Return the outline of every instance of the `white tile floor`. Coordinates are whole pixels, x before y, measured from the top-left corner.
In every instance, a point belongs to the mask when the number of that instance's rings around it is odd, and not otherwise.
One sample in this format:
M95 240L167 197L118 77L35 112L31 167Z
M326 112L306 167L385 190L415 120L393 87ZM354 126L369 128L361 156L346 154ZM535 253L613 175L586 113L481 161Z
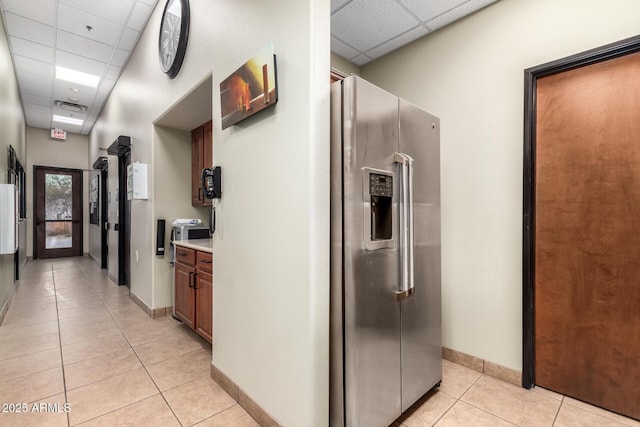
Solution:
M0 412L0 426L224 426L235 427L256 426L255 421L210 378L211 346L187 328L170 318L151 319L130 299L126 288L116 286L91 258L79 258L28 262L7 315L0 328L0 404L26 403L27 413ZM625 426L640 427L638 422L543 389L526 390L444 360L443 380L441 388L425 396L414 410L400 418L394 425L407 427L440 426L545 426L568 427ZM69 412L64 411L64 404L69 404ZM34 407L48 412L34 412Z

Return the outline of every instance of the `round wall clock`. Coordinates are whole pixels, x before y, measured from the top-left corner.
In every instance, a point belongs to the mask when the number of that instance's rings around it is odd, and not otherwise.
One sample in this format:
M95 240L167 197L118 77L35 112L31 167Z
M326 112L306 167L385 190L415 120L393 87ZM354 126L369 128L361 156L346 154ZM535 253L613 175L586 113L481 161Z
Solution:
M159 50L160 66L163 72L167 74L170 78L174 78L178 73L181 67L185 54L187 46L189 27L190 13L188 0L167 0L162 17L159 36Z

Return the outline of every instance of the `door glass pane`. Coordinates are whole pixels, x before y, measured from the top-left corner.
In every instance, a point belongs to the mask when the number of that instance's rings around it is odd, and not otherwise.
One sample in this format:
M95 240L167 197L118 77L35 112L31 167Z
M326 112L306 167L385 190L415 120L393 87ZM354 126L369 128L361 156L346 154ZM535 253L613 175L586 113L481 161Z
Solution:
M72 248L72 176L60 174L46 174L45 179L45 207L46 233L46 249L63 248Z

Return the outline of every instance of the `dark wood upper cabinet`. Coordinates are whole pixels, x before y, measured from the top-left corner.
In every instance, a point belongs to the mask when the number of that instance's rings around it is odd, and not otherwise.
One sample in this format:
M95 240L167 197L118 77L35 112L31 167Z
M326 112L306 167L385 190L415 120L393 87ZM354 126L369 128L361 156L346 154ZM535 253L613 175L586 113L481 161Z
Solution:
M201 186L201 178L202 168L211 168L213 163L212 154L212 121L209 121L191 131L192 137L192 161L191 182L192 206L207 206L211 205L211 201L205 198Z

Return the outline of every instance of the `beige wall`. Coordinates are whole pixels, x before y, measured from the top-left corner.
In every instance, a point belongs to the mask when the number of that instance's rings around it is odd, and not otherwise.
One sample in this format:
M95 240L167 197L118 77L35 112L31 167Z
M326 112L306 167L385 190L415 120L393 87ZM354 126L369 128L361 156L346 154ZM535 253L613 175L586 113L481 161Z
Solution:
M131 252L139 252L139 262L132 261L132 292L150 306L162 303L164 292L154 265L166 261L157 259L154 252L156 211L163 204L156 199L161 177L158 137L162 137L152 124L209 74L213 73L213 131L215 164L223 166L223 197L217 212L218 226L214 244L214 363L279 422L289 426L328 425L328 377L329 179L328 175L329 57L329 0L265 2L254 0L235 2L216 0L192 0L189 44L182 70L173 81L161 73L158 62L157 39L163 1L158 4L91 134L90 159L95 159L99 147L108 146L119 134L132 136L132 160L149 164L150 200L132 201ZM278 63L279 102L275 107L222 132L220 120L219 83L269 42L273 42ZM179 173L190 174L177 164Z
M0 136L0 183L7 183L7 150L9 145L13 146L22 165L26 169L25 119L21 105L11 57L4 29L3 22L0 18ZM4 307L14 292L14 257L10 255L1 255L0 260L0 312ZM22 221L19 231L19 249L21 258L24 258L26 251L25 221ZM31 182L27 181L27 187Z
M441 157L442 173L443 311L443 340L445 346L512 368L521 369L522 321L522 249L523 75L524 69L638 34L639 1L621 0L613 3L594 0L519 0L499 2L461 21L363 67L362 76L439 116L442 121Z
M67 133L66 141L51 140L50 131L46 129L27 127L27 165L25 169L27 176L27 256L33 256L33 222L34 218L33 205L33 166L48 166L83 170L82 178L83 184L82 194L83 214L83 253L89 253L89 236L88 183L89 177L88 152L89 136Z
M332 52L331 55L331 68L339 71L347 75L354 74L359 75L361 74L361 70L359 66Z

